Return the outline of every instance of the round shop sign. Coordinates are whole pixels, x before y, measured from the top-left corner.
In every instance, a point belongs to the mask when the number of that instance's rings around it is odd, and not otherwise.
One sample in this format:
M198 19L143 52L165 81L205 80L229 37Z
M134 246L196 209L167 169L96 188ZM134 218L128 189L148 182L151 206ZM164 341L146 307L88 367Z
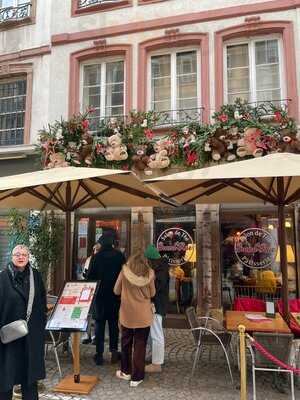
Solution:
M187 250L191 248L191 245L194 245L193 240L190 234L186 231L180 228L170 228L163 231L158 237L156 246L158 250L164 258L168 261L169 265L173 266L178 265L182 265L189 262L189 257L191 258L193 256L192 252Z
M235 241L235 253L239 261L244 265L250 268L259 269L266 268L274 262L278 245L274 237L267 231L263 229L259 228L250 228L241 232Z

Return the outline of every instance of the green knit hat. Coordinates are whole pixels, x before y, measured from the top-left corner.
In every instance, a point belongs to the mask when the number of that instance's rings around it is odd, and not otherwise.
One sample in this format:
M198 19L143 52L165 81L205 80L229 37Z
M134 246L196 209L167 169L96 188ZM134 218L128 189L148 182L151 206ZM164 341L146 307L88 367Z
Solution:
M155 246L156 245L151 244L149 245L148 245L144 253L144 254L146 258L154 260L159 259L161 258L160 254Z

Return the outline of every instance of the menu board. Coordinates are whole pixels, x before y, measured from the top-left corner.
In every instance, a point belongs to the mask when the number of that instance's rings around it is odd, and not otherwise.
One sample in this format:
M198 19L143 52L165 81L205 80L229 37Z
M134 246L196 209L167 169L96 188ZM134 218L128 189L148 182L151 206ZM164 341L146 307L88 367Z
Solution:
M46 329L51 330L60 330L81 331L86 332L88 324L88 319L91 307L97 287L97 282L79 281L75 282L68 282L66 283L53 311L46 325Z

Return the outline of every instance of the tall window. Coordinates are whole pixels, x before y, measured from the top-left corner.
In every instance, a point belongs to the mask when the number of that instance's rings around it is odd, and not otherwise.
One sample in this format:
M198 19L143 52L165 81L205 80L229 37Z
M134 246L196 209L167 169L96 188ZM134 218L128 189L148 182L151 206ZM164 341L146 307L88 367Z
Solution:
M85 65L83 67L82 104L83 111L92 106L94 111L90 120L90 126L91 130L95 130L100 119L112 116L120 116L124 115L124 60L117 60Z
M0 0L0 8L16 7L21 5L25 5L26 4L31 3L31 0Z
M21 78L13 80L0 81L0 146L24 144L24 128L26 100L26 78Z
M79 8L86 7L94 5L96 5L110 3L117 3L121 0L79 0L78 3Z
M228 103L232 103L238 97L250 102L269 101L281 100L284 96L282 73L282 61L281 40L277 38L260 39L253 39L237 43L230 43L225 46L225 60L227 81L225 87L225 99Z
M159 112L168 111L172 120L180 120L183 112L178 110L186 110L187 113L194 113L196 108L200 105L198 85L199 74L197 58L199 53L194 49L189 51L176 51L165 54L152 55L150 59L150 87L151 85L150 95L149 108Z
M31 12L31 1L27 0L0 0L0 23L8 21L20 21L30 16Z

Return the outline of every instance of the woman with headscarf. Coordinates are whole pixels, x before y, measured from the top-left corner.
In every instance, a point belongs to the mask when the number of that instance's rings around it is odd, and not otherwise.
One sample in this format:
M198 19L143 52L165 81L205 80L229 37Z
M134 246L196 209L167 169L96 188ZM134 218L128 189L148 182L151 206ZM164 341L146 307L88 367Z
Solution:
M28 333L24 336L10 342L0 340L0 400L11 400L13 395L13 386L21 384L22 400L38 400L38 392L37 381L45 378L44 349L44 337L47 309L45 288L40 273L31 267L29 261L29 252L27 246L19 245L12 250L12 260L5 269L0 272L0 329L15 321L22 320L26 320L28 309L28 302L32 304L30 316L27 321L28 329Z

